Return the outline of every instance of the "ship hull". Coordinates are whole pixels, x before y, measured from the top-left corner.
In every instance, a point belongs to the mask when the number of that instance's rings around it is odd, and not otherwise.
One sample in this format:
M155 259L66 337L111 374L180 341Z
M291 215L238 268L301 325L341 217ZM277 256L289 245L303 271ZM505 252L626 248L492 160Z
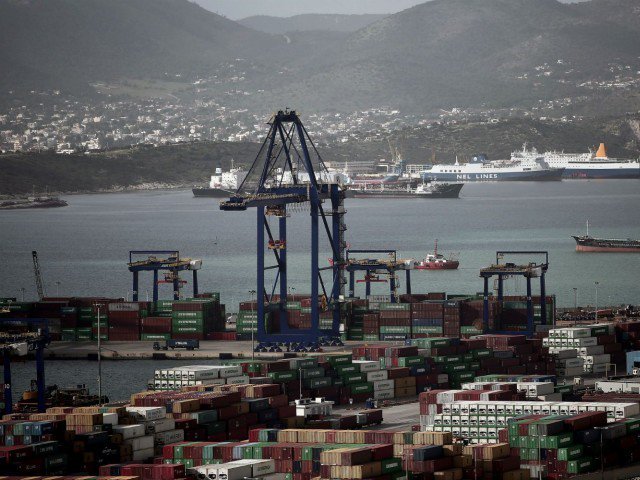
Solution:
M425 172L425 179L432 181L444 181L470 183L475 182L517 181L562 181L563 169L556 170L547 170L524 172L498 172L486 173L482 172L474 173L443 173L439 172L435 173Z
M416 193L410 190L376 189L361 189L363 190L353 189L347 190L347 198L407 198L420 199L418 198L429 199L458 198L463 184L459 183L439 186L437 189L423 193Z
M194 197L222 198L228 198L235 193L234 192L222 189L214 188L193 188L192 190Z
M624 253L640 253L640 241L634 240L601 239L589 237L582 237L572 236L576 242L576 251L581 252L601 252Z
M581 252L602 252L625 253L640 253L640 247L614 247L598 246L594 246L576 245L576 251Z
M636 179L640 178L640 168L624 168L598 169L576 168L566 168L562 177L569 179Z
M459 261L448 261L445 263L429 263L416 265L414 268L418 270L453 270L457 269L459 265Z

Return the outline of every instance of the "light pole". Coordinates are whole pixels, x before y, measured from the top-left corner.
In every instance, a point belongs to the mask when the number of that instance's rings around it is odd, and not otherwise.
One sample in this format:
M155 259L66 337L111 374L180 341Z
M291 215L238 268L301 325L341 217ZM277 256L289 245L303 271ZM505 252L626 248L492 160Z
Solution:
M60 296L59 295L59 287L61 283L60 281L56 281L55 283L56 287L56 297Z
M604 480L604 471L603 450L603 427L594 427L600 434L600 453L601 473L601 479Z
M256 316L256 321L255 328L252 324L251 327L251 346L252 362L256 361L255 360L255 348L254 343L255 335L255 331L257 328L258 322ZM249 292L251 296L251 301L252 321L253 319L253 315L254 309L253 307L254 299L256 295L256 290L250 290ZM253 324L253 320L251 323Z
M97 305L97 321L98 325L97 330L98 338L97 342L98 342L98 389L99 402L102 406L102 387L101 364L101 324L100 311L100 307L101 306Z
M577 310L577 295L578 289L577 287L573 287L574 295L574 310Z
M594 282L595 288L595 321L597 324L598 320L598 288L599 282L597 281Z
M299 391L300 389L299 395L299 399L302 400L302 367L300 367L299 370Z

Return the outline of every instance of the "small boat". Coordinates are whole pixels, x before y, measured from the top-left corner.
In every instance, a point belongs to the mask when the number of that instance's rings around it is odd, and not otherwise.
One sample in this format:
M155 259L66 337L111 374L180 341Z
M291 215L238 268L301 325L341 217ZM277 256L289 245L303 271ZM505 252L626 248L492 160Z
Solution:
M91 406L108 403L108 397L104 396L101 400L97 395L90 394L89 390L84 384L68 388L59 388L57 385L47 386L44 393L45 399L45 404L47 408L61 406L75 407L86 406ZM37 390L36 381L32 379L30 389L23 392L22 398L14 405L14 412L19 413L33 413L38 411Z
M453 258L451 254L448 259L443 255L438 253L438 242L436 238L434 252L433 254L427 254L424 260L415 263L415 269L430 270L440 270L457 269L459 265L459 261Z

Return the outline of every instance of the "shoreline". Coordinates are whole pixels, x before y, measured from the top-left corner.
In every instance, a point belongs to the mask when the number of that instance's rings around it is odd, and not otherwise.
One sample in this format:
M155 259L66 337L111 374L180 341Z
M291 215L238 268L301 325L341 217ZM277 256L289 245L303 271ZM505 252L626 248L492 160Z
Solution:
M100 194L123 193L132 193L149 191L153 191L191 189L199 186L196 184L185 184L187 183L176 184L156 182L148 182L137 185L131 186L118 186L95 190L58 191L54 190L49 191L45 194L36 194L34 195L61 196L87 195ZM0 201L5 200L10 200L23 199L29 196L34 196L32 192L21 194L4 194L0 193Z
M101 343L102 354L101 359L105 361L142 360L152 360L156 361L171 360L209 360L224 361L229 360L236 361L240 360L245 361L255 358L257 360L271 360L284 358L286 352L255 352L252 356L251 341L200 341L200 348L192 351L182 349L153 351L153 341L133 341L129 342L119 341L110 342L106 341ZM54 341L45 350L44 355L47 360L71 360L98 361L98 351L97 342L91 341L76 342ZM349 351L355 346L363 345L363 342L355 341L347 341L343 347L325 347L321 353ZM312 353L303 353L296 356L315 355ZM229 356L232 358L220 358Z

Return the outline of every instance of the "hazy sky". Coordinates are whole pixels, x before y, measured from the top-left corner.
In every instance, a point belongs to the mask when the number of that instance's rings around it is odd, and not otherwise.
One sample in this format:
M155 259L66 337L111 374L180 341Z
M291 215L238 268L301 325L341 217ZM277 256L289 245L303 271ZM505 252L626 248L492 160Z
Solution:
M199 4L210 10L235 20L254 15L268 15L284 17L306 13L338 13L343 14L386 13L394 13L424 2L427 0L194 0Z

